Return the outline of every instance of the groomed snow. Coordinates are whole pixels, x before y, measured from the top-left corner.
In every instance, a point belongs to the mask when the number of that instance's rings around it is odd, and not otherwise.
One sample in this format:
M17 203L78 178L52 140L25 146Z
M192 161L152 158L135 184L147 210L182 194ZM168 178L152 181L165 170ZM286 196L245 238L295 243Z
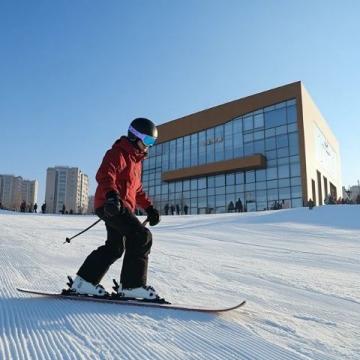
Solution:
M305 208L253 213L193 216L166 216L157 227L152 228L154 240L149 269L149 282L168 300L178 303L206 305L231 305L243 299L247 300L246 307L221 315L214 315L53 299L18 293L14 287L33 287L58 291L65 286L67 274L73 275L89 252L103 243L106 235L104 225L100 224L69 244L63 244L65 239L91 224L97 218L90 216L64 216L0 212L0 359L235 359L360 359L360 205L318 207L311 211ZM102 284L110 290L113 277L118 278L121 261L112 266Z

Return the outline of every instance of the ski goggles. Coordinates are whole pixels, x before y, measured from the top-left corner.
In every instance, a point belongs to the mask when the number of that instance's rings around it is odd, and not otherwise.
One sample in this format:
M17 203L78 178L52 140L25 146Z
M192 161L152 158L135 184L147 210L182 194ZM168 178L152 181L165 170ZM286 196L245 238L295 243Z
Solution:
M143 134L139 132L134 128L131 126L129 126L129 131L137 137L143 142L146 147L150 147L154 145L157 139L156 137L153 137L149 135Z

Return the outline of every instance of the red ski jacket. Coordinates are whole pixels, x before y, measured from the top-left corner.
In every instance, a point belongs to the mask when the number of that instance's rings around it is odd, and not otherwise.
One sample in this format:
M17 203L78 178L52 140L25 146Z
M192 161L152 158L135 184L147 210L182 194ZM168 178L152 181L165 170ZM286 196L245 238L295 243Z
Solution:
M143 190L141 180L142 162L146 154L134 147L126 137L122 137L114 143L111 149L106 152L101 165L96 175L98 186L96 190L94 204L95 209L102 207L106 199L106 194L111 191L117 192L126 207L127 207L133 212L138 205L141 209L145 209L152 204Z

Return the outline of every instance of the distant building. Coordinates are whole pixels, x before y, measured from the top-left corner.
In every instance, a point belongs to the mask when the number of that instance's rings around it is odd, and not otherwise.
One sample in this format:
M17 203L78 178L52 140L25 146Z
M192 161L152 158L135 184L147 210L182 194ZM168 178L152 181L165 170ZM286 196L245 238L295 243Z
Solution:
M75 167L71 168L66 166L57 166L52 168L47 169L45 202L47 207L47 212L52 213L58 213L62 211L64 207L67 212L78 213L86 213L88 208L88 176L82 172L79 168Z
M360 185L354 185L356 186L351 186L350 189L351 199L355 201L356 199L360 194Z
M93 214L95 213L94 204L94 200L95 196L94 195L90 195L92 196L89 196L88 201L88 208L87 213L89 214Z
M38 180L24 180L21 176L7 175L0 175L0 201L3 207L7 209L14 210L19 210L21 202L25 201L28 206L33 205L37 202L38 184Z

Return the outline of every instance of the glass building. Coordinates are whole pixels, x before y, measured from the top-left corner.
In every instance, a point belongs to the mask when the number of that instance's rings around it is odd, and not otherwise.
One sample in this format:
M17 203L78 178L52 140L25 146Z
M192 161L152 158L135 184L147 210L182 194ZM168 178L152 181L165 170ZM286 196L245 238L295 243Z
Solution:
M330 174L317 158L323 154L320 148L311 155L312 147L317 148L316 141L320 133L326 138L332 133L321 116L320 122L313 118L308 126L318 128L318 132L312 128L311 133L315 143L310 146L307 155L304 126L304 100L309 100L303 96L305 89L301 83L297 82L196 113L159 126L159 138L157 144L150 149L149 155L143 165L143 182L144 188L162 213L199 214L224 213L230 211L256 211L269 209L297 207L302 206L310 196L320 205L327 192L336 192L341 185L338 174ZM331 142L326 145L332 149L332 155L338 154L338 144L330 135ZM334 167L334 159L324 159L330 162L327 166ZM307 160L308 156L316 157L314 161ZM315 162L316 172L311 170ZM336 167L339 156L335 157ZM311 183L311 192L307 191Z

